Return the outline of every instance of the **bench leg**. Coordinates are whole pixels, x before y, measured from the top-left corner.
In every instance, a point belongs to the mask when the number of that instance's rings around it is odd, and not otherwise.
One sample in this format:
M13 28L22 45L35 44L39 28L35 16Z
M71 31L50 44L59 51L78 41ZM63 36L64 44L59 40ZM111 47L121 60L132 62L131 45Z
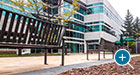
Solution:
M88 49L87 51L87 60L89 60L89 58L88 55L89 57L88 53Z
M65 47L65 55L67 55L67 49Z
M114 51L112 51L112 59L114 59Z
M103 56L105 59L105 51L103 51Z
M100 51L98 51L98 60L100 60Z
M22 56L22 50L21 47L18 51L18 56Z
M63 46L62 51L62 62L61 66L64 66L64 51L65 53L64 48Z
M47 65L48 65L47 62L47 49L45 49L44 54L44 64Z

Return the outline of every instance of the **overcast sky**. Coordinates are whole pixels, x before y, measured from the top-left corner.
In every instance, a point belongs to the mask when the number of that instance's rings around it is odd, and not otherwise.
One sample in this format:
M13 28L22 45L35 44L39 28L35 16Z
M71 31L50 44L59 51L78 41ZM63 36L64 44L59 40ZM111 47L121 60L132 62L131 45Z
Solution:
M140 19L140 0L108 0L115 9L120 15L122 18L123 19L124 19L127 13L127 9L129 9L131 13L134 17L138 16Z

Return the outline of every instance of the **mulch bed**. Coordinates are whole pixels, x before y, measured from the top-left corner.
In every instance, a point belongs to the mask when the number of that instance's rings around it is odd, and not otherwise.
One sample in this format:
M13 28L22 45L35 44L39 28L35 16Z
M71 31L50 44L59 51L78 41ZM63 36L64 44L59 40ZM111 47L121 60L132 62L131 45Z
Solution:
M132 58L130 64L136 69L132 69L129 65L123 66L119 66L115 63L110 63L96 66L92 66L87 68L82 68L74 69L64 72L60 74L57 75L140 75L140 56L136 56L138 57L134 57Z

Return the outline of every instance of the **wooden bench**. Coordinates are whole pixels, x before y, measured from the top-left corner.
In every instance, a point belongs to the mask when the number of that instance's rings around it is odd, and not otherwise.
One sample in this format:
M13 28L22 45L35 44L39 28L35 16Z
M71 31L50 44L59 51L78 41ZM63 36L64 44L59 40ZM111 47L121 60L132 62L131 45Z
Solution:
M46 22L46 21L33 18L13 12L0 8L0 48L10 48L19 49L19 55L21 55L22 48L23 49L44 49L44 64L47 64L47 50L50 49L62 49L62 64L60 65L64 65L64 52L63 43L64 45L63 36L65 32L66 28L66 26L64 25L60 25L52 23Z
M89 49L88 46L88 41L87 44L87 53L86 51L87 56L87 60L89 60L89 53L94 52L98 52L98 60L100 60L100 52L103 52L103 56L105 59L105 52L112 52L112 56L114 59L114 55L115 49L113 49L113 48L109 50L107 49L99 49L101 48L97 49Z

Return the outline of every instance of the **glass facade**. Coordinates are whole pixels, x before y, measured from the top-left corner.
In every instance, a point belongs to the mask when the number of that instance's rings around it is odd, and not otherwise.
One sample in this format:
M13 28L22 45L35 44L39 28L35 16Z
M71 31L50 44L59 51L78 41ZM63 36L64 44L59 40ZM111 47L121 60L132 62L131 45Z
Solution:
M99 49L99 45L94 43L98 43L100 41L98 40L89 40L91 41L86 41L89 43L88 48L91 49Z
M90 14L104 13L103 12L103 6L99 6L99 7L88 8L87 11L88 16Z
M83 16L79 14L76 14L72 15L72 17L82 21L84 21L84 16ZM64 12L71 12L69 10L65 9L64 8Z
M102 31L104 31L114 36L116 36L116 34L115 30L112 30L112 27L103 21L96 21L94 22L89 22L84 24L86 25L90 25L89 28L92 28L93 32ZM88 30L86 30L86 32L91 32Z
M103 3L94 3L96 4L92 4L88 5L88 7L100 5L103 5Z
M85 25L89 25L94 24L105 23L102 21L94 21L96 22L91 22L85 23Z
M103 10L105 15L116 22L117 24L121 25L121 21L117 18L118 17L113 14L113 13L108 7L104 6L104 10Z
M84 34L83 34L76 32L70 31L66 31L66 36L68 37L72 37L77 38L84 39Z
M64 1L63 5L65 5L63 6L69 9L73 9L74 7L72 4L65 1ZM86 15L86 10L80 7L80 9L76 11L84 15Z

